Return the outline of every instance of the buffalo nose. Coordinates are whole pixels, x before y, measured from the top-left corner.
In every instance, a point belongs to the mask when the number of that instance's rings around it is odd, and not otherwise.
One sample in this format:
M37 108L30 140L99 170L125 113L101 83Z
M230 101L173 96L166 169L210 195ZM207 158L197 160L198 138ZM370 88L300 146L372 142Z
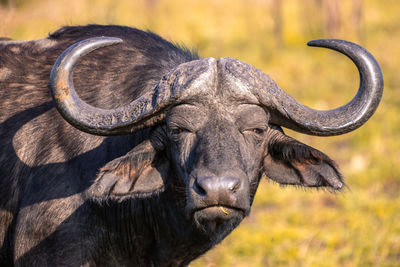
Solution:
M240 188L241 182L239 178L231 176L214 177L212 176L207 176L203 177L198 177L195 181L194 188L197 193L204 198L211 200L228 200L223 198L227 197L230 198L235 195L239 188Z

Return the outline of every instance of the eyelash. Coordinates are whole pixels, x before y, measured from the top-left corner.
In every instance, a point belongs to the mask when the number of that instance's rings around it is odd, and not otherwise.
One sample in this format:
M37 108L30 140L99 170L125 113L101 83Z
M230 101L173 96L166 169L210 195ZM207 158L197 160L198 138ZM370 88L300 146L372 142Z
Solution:
M190 131L184 128L176 127L174 127L170 129L171 133L176 136L181 134L185 132L190 132Z

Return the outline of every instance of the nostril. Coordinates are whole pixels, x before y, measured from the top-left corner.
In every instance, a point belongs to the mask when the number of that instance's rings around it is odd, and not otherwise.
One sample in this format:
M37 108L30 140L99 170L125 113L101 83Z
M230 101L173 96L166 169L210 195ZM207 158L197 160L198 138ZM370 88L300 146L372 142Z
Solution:
M202 178L197 178L194 183L193 187L195 192L202 196L206 196L207 194L205 186L205 184Z
M240 179L236 177L226 176L228 177L223 177L222 181L224 189L225 188L226 188L233 193L236 193L240 187Z

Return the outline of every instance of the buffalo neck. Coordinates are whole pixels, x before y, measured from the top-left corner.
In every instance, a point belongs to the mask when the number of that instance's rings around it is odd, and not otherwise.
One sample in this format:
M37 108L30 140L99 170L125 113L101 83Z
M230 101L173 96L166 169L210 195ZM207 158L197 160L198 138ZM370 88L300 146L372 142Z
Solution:
M202 254L215 245L216 241L207 237L194 227L191 220L185 217L178 206L179 204L168 190L156 196L144 198L130 198L120 201L108 200L102 203L92 202L90 205L94 215L92 219L96 220L96 232L91 235L98 235L100 250L92 257L94 265L100 266L105 265L109 266L116 265L121 266L121 262L127 265L142 266L184 266Z

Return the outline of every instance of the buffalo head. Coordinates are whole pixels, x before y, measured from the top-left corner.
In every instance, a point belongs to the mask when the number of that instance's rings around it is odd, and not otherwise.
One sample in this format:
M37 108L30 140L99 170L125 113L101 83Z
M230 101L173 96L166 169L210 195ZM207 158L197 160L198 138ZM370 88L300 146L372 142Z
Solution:
M90 106L79 98L75 91L72 78L73 69L81 57L98 48L123 41L116 38L92 38L74 44L60 56L53 68L51 76L51 90L58 110L67 121L80 130L97 135L117 135L128 134L147 128L148 138L126 155L111 162L102 168L90 191L93 197L145 197L167 191L172 191L183 216L202 232L221 238L230 232L248 213L260 179L264 173L271 179L280 183L314 187L322 186L337 190L343 187L344 183L335 163L324 154L284 134L280 125L307 134L325 136L342 134L358 128L370 118L378 106L382 94L383 84L381 71L373 56L360 46L341 40L313 40L309 45L334 49L350 57L359 69L360 85L357 95L347 104L334 110L320 111L314 110L299 103L277 86L271 78L259 70L239 60L228 58L215 59L207 58L181 64L165 75L152 90L125 106L110 111Z

